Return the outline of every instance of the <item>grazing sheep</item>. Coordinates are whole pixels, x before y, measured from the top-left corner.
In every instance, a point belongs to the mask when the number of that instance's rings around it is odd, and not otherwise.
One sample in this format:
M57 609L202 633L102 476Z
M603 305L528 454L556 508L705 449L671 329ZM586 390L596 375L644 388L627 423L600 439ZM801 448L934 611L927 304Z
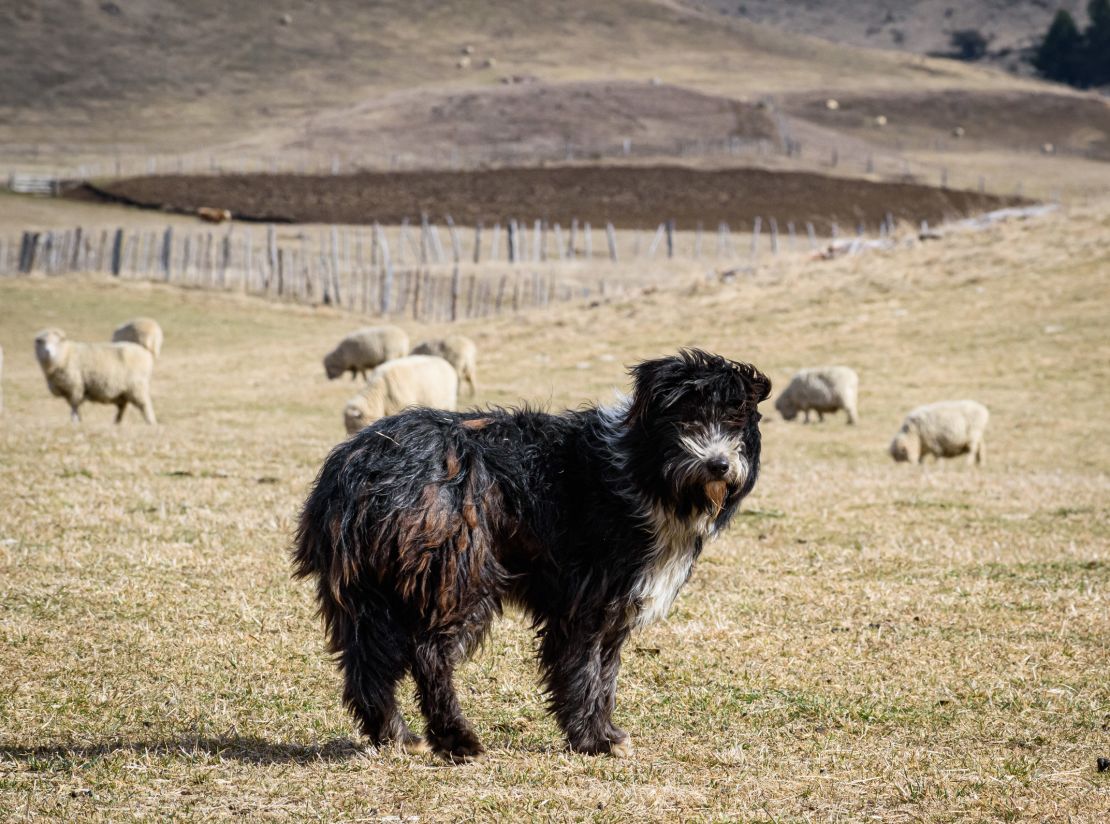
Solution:
M477 394L476 369L477 348L473 341L463 335L452 335L445 338L425 340L412 349L411 355L429 355L441 357L454 367L461 383L469 385L469 392L472 396Z
M337 378L345 372L350 371L353 380L360 374L366 379L366 372L373 369L387 361L403 357L409 352L409 338L403 330L394 326L378 326L363 328L347 336L330 352L324 358L325 371L329 380Z
M924 462L925 456L931 454L938 458L968 454L968 463L983 463L985 459L984 433L989 419L989 413L986 407L974 400L940 402L918 407L907 415L890 445L890 454L896 462Z
M157 321L146 317L139 317L131 320L118 327L113 333L112 342L130 342L138 344L149 350L155 358L159 357L163 342L163 332Z
M799 370L775 401L775 407L786 421L792 421L800 411L805 413L804 421L808 424L810 411L816 411L819 420L823 422L825 413L834 413L842 409L846 411L848 424L855 424L858 420L857 402L858 394L858 375L854 370L843 366L826 366Z
M157 423L150 397L149 386L153 365L153 355L143 347L131 342L109 343L81 343L69 341L62 330L46 329L35 337L35 353L52 394L66 399L70 406L72 421L80 421L79 407L85 400L117 406L116 424L120 423L128 403L138 406L148 424Z
M387 362L373 371L366 387L345 405L344 420L348 434L353 434L382 417L395 414L410 406L422 406L454 411L457 405L458 375L448 362L438 356L412 355Z

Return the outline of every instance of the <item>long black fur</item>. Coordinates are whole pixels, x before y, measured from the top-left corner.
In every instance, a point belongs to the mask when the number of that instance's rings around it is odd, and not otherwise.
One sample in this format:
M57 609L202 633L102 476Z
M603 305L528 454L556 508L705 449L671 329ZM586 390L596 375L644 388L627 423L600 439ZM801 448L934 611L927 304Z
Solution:
M527 610L538 630L540 666L552 709L574 750L589 753L628 751L628 736L611 723L621 646L646 615L645 593L661 592L661 613L670 603L660 570L678 569L674 592L685 580L706 539L724 527L757 480L760 446L757 405L770 394L770 381L755 368L695 349L643 363L633 368L634 392L626 404L612 409L592 408L556 415L525 409L455 413L419 408L380 420L335 448L325 461L302 512L293 553L295 576L314 578L328 642L344 678L343 699L372 743L400 742L414 749L422 744L398 713L394 690L407 672L413 676L430 746L452 761L480 755L482 745L461 712L452 680L453 670L483 638L507 601ZM713 432L730 439L739 455L716 457L716 469L704 467L683 445L683 434ZM718 502L709 491L722 470L728 472L727 494Z

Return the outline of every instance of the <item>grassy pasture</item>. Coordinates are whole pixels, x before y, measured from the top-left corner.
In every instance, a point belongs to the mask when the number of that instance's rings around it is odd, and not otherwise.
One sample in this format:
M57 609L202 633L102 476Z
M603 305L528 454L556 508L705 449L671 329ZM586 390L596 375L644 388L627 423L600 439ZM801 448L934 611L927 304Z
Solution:
M861 424L786 425L765 409L763 476L730 532L708 549L667 621L636 637L626 650L616 716L638 746L634 760L584 758L566 753L537 688L526 624L514 614L497 623L490 643L460 674L464 705L490 750L486 760L463 767L361 747L339 702L338 678L324 655L308 587L289 580L286 551L296 510L324 454L342 435L339 410L354 386L325 380L319 358L336 337L361 321L338 313L94 278L0 280L0 342L6 354L0 444L0 820L438 820L466 819L723 820L1104 820L1110 813L1110 776L1095 772L1096 756L1110 756L1107 611L1110 584L1110 428L1105 413L1110 372L1110 211L1103 205L893 252L824 263L777 262L750 278L462 326L479 344L483 403L541 402L557 408L608 398L624 385L623 364L692 343L754 361L782 386L797 366L845 362L861 372ZM87 408L82 426L69 426L65 403L47 395L30 346L36 329L57 324L79 339L107 338L115 324L139 312L160 318L167 334L153 389L160 426L148 429L133 410L117 429L109 407ZM972 396L991 408L987 465L894 466L884 451L903 414L918 402Z

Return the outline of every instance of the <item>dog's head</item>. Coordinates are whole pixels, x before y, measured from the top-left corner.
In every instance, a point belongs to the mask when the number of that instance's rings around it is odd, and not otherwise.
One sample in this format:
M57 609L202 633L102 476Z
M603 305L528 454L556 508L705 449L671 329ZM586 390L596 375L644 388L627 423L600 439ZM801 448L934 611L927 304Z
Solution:
M646 483L648 494L683 518L696 513L709 513L717 523L723 523L755 483L759 465L760 441L758 403L768 398L772 382L754 366L695 349L687 349L674 356L643 362L631 369L635 388L624 420L633 444L632 463L637 478Z

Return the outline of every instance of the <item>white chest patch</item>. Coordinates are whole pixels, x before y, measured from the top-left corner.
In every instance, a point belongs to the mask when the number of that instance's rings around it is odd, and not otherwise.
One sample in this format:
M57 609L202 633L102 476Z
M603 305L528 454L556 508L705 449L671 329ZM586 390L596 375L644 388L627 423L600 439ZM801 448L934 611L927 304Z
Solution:
M655 537L655 543L652 549L654 562L647 567L633 590L633 596L639 607L632 622L635 629L641 629L666 617L679 591L688 579L693 565L696 542L700 536L703 540L711 533L712 520L705 516L689 522L679 521L658 509L654 509L650 519Z

